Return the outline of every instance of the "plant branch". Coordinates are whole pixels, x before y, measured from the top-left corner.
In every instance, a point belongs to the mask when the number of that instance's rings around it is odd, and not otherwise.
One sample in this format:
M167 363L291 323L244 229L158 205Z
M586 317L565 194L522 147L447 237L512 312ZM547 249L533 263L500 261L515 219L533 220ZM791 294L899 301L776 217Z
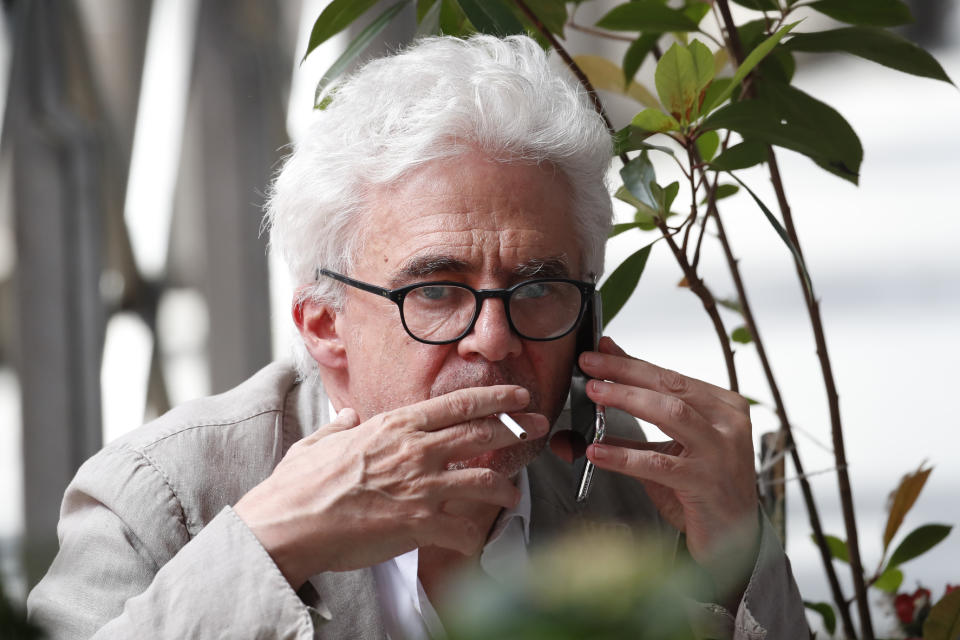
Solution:
M874 640L872 621L867 598L863 567L860 555L858 535L851 488L847 466L838 394L827 347L824 329L818 301L812 291L802 287L807 308L815 339L816 347L828 400L839 491L847 539L847 544L857 606L861 624L861 631L865 640ZM786 197L775 154L771 146L768 151L768 162L770 174L787 233L802 260L801 248L790 208ZM795 267L802 282L804 277L802 264L795 258Z
M586 75L546 26L526 4L523 0L512 0L514 4L531 22L540 34L546 39L588 92L595 109L602 118L609 132L613 135L615 131L607 115L598 95ZM625 153L621 153L620 158L625 164L630 161Z
M855 514L845 454L838 396L830 362L818 302L810 289L803 287L805 301L813 330L828 400L840 498L844 518L851 570L862 635L865 640L875 640L859 548ZM773 148L768 146L768 167L788 235L797 251L794 261L797 272L802 282L806 282L801 250ZM738 65L744 61L744 54L738 31L731 15L728 0L716 0ZM848 609L839 607L846 634L851 637L855 637ZM744 86L744 95L748 97L752 92L751 87ZM822 555L826 545L821 546L818 541Z
M774 403L775 412L780 422L780 437L777 444L777 450L789 449L792 462L796 471L809 520L827 577L833 599L840 612L847 634L852 637L853 632L852 621L849 616L849 609L835 570L823 529L813 493L796 446L790 421L763 342L758 329L736 259L711 192L707 219L712 215L717 227L719 240L725 256L738 296L744 321L751 335L769 387Z
M682 271L692 292L699 297L709 317L720 340L729 378L729 388L736 392L739 388L734 360L734 356L727 333L717 307L714 297L702 280L691 266L670 232L663 219L658 217L655 221Z
M635 38L612 33L589 27L576 23L571 19L566 24L566 26L578 31L591 35L608 39L633 43Z
M672 251L692 290L700 299L713 325L722 349L727 369L730 390L738 391L738 383L732 348L717 307L715 298L687 261L686 255L681 252L663 219L657 218L657 225ZM603 119L612 136L615 132L606 114L601 101L584 73L575 63L570 55L523 0L512 0L514 4L531 22L541 35L543 35L587 90L597 111ZM629 162L629 158L625 152L618 155L625 166ZM661 55L660 48L654 44L653 53L658 60Z

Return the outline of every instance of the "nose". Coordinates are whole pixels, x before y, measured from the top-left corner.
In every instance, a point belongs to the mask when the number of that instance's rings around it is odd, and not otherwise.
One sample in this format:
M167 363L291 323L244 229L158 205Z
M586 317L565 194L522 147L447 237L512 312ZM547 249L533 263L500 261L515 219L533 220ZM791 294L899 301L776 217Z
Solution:
M496 299L487 299L482 304L475 324L471 332L458 342L458 351L461 357L468 359L479 357L491 362L500 361L510 357L519 355L522 350L522 339L510 328L503 301Z

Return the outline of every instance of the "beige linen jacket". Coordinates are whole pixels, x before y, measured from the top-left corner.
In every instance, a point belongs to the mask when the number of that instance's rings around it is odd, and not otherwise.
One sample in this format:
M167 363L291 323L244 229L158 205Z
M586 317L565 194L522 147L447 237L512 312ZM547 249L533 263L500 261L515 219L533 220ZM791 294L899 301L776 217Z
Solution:
M294 592L256 538L230 507L270 474L292 443L329 421L327 399L319 384L300 383L291 365L275 362L232 391L185 404L110 444L83 465L65 493L58 530L60 549L46 576L28 596L30 619L47 630L52 639L243 638L297 639L328 638L385 638L371 570L317 574L298 592ZM533 546L576 519L611 518L637 528L662 527L657 512L636 482L599 472L588 507L580 510L574 501L571 468L546 451L529 468L532 502L530 533ZM808 639L802 604L786 558L769 526L764 525L759 559L736 617L709 606L701 610L706 637L781 640ZM566 412L557 425L570 420Z

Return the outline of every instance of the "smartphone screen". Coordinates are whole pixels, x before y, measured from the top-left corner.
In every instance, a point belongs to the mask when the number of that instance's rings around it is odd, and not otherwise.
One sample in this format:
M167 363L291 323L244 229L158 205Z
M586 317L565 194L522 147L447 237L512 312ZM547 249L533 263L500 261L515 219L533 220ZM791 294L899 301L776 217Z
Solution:
M589 378L575 363L571 388L571 426L575 437L582 437L584 445L602 441L605 435L605 407L594 404L586 394L586 385ZM595 292L585 314L584 320L578 333L577 344L577 353L597 349L602 332L602 306L599 292ZM577 502L585 502L589 496L595 467L585 456L574 462L576 483L575 492Z

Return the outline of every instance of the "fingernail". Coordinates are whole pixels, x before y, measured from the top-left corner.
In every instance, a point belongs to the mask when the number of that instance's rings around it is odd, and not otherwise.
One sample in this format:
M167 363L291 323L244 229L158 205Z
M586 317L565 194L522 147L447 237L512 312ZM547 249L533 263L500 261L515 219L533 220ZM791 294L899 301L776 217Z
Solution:
M520 388L515 391L515 395L517 402L522 403L524 406L529 403L530 398L529 393L526 389Z
M582 360L583 364L589 367L592 366L596 366L600 364L600 356L593 352L585 352L582 356Z
M589 383L591 391L596 394L602 395L609 391L610 383L600 380L591 380Z
M590 450L590 457L595 460L606 460L609 456L609 451L605 446L597 444L592 444Z

